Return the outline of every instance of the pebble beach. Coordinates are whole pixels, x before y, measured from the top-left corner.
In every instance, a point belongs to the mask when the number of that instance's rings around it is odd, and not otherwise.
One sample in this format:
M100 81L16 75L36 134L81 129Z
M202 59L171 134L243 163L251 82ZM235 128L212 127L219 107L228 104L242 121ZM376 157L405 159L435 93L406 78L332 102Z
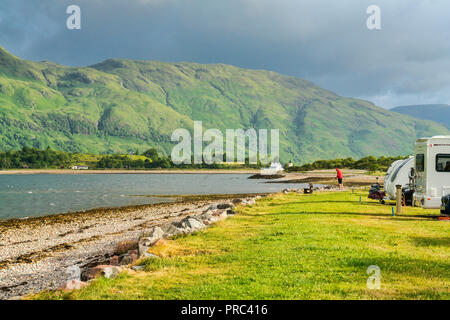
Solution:
M227 201L246 196L244 195L220 195L187 199L182 198L175 202L130 207L94 209L82 212L70 213L27 219L20 219L0 221L0 299L14 299L24 295L48 289L55 289L61 286L67 280L69 267L76 266L83 268L93 265L100 264L110 257L117 243L127 240L137 239L141 233L155 226L183 219L184 217L200 215L212 204L218 201Z

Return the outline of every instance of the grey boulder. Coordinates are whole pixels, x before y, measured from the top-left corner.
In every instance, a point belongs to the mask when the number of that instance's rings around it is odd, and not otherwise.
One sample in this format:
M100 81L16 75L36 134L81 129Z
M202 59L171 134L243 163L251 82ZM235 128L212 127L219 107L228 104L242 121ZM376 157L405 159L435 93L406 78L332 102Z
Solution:
M202 229L206 227L202 222L194 218L189 217L184 219L183 218L182 223L188 228L194 230L198 230Z
M217 205L217 209L225 209L232 208L235 206L231 203L222 203Z
M164 237L166 233L161 227L155 226L150 231L145 233L145 236L140 238L138 246L139 253L139 257L141 257L148 251L149 247L153 246L156 242Z
M167 223L162 226L161 227L161 228L164 232L164 237L169 237L177 235L186 233L186 231L182 229L182 227L180 223L178 222L174 222L176 223Z

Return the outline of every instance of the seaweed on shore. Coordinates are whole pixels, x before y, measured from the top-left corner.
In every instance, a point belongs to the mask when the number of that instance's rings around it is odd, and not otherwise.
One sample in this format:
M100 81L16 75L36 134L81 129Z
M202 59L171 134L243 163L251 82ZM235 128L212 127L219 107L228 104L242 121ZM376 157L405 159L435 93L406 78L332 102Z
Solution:
M148 197L165 198L177 198L179 203L194 202L201 201L218 200L227 199L231 199L247 197L252 197L260 195L266 195L269 193L247 193L243 194L207 194L203 195L199 194L185 195L148 195Z
M194 195L146 195L146 197L167 198L173 198L177 200L170 202L165 202L149 204L114 207L103 207L80 211L33 217L24 219L16 218L4 220L0 220L0 233L8 229L14 228L19 229L25 226L35 226L37 227L62 223L70 223L76 220L86 221L114 215L115 216L139 210L143 210L151 208L156 208L167 207L179 204L194 203L204 201L227 199L231 199L243 197L248 197L267 194L268 193L250 193L246 194L216 194Z

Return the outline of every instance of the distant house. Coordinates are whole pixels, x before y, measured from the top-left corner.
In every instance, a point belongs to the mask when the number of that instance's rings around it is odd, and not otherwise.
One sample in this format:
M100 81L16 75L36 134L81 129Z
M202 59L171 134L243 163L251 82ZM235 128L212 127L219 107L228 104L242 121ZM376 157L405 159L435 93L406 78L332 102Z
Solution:
M75 170L87 170L90 168L87 166L74 166L70 169Z

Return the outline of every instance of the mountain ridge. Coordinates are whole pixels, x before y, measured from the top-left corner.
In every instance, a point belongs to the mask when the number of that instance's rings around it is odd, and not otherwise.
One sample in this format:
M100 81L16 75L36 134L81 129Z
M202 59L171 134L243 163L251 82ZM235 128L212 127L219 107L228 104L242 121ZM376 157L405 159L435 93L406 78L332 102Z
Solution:
M444 125L448 128L450 128L450 105L446 104L428 104L426 105L414 105L400 106L389 109L392 111L408 115L420 119L425 119L433 121L440 123Z
M174 145L170 140L171 133L177 128L192 129L193 120L203 121L204 129L217 128L223 132L227 129L280 129L280 156L283 161L293 160L300 163L321 159L344 157L362 157L368 155L402 155L410 153L415 139L424 135L447 134L450 130L434 122L419 120L380 108L367 101L340 96L309 81L264 70L250 70L222 64L203 64L186 62L174 63L113 58L87 67L69 67L49 62L24 61L0 49L0 150L16 149L25 145L43 148L49 146L56 149L73 152L108 153L127 152L155 147L168 155Z

